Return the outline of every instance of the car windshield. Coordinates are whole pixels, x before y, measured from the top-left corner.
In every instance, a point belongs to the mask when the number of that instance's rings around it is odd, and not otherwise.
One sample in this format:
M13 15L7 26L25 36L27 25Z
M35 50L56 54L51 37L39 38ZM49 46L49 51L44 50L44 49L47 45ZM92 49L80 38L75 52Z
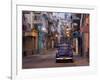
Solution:
M61 49L66 50L67 48L67 46L60 46L59 49Z

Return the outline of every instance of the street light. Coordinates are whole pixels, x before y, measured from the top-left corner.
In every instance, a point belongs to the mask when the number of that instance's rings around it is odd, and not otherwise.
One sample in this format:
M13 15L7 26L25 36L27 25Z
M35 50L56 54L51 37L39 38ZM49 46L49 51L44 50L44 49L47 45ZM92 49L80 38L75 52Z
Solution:
M67 28L66 33L66 35L67 37L71 37L71 33L70 29Z
M55 36L56 37L58 37L57 33Z
M47 31L45 27L42 27L42 31L44 32L48 32Z
M67 33L67 37L70 37L69 33L68 35Z
M69 34L68 30L67 32L66 30L66 34Z

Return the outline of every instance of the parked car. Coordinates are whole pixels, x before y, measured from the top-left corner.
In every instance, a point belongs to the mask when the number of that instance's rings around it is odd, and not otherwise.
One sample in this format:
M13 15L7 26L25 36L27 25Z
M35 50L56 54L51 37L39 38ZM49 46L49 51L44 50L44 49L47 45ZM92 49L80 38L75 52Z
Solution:
M69 61L73 62L73 53L71 45L72 44L66 43L62 44L59 44L57 49L56 58L56 62L61 62L59 61L64 62L68 62L66 61L70 62Z

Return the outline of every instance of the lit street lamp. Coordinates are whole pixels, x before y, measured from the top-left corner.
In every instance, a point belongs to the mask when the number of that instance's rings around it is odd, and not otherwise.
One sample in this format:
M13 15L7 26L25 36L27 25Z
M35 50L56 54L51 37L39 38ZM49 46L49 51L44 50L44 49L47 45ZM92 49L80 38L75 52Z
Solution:
M55 36L56 37L58 37L57 33Z
M48 32L47 31L45 27L42 27L42 31L44 32Z

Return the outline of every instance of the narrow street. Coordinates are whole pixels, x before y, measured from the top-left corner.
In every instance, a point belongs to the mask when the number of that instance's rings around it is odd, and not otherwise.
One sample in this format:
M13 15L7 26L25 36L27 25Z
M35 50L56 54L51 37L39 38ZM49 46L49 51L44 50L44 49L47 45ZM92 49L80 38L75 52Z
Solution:
M66 63L68 62L64 63L56 63L56 49L52 49L48 50L45 54L38 54L27 56L23 58L23 63L22 61L23 67L22 65L23 69L34 68L45 68L58 67L67 67L80 66L88 66L89 64L87 60L87 59L79 57L74 57L74 61L71 63Z
M83 66L88 66L89 64L90 54L89 53L89 16L91 15L84 13L78 13L60 12L56 12L38 11L23 11L22 14L22 36L22 57L23 55L22 62L22 67L23 69L34 68L42 68L61 67L66 67Z

